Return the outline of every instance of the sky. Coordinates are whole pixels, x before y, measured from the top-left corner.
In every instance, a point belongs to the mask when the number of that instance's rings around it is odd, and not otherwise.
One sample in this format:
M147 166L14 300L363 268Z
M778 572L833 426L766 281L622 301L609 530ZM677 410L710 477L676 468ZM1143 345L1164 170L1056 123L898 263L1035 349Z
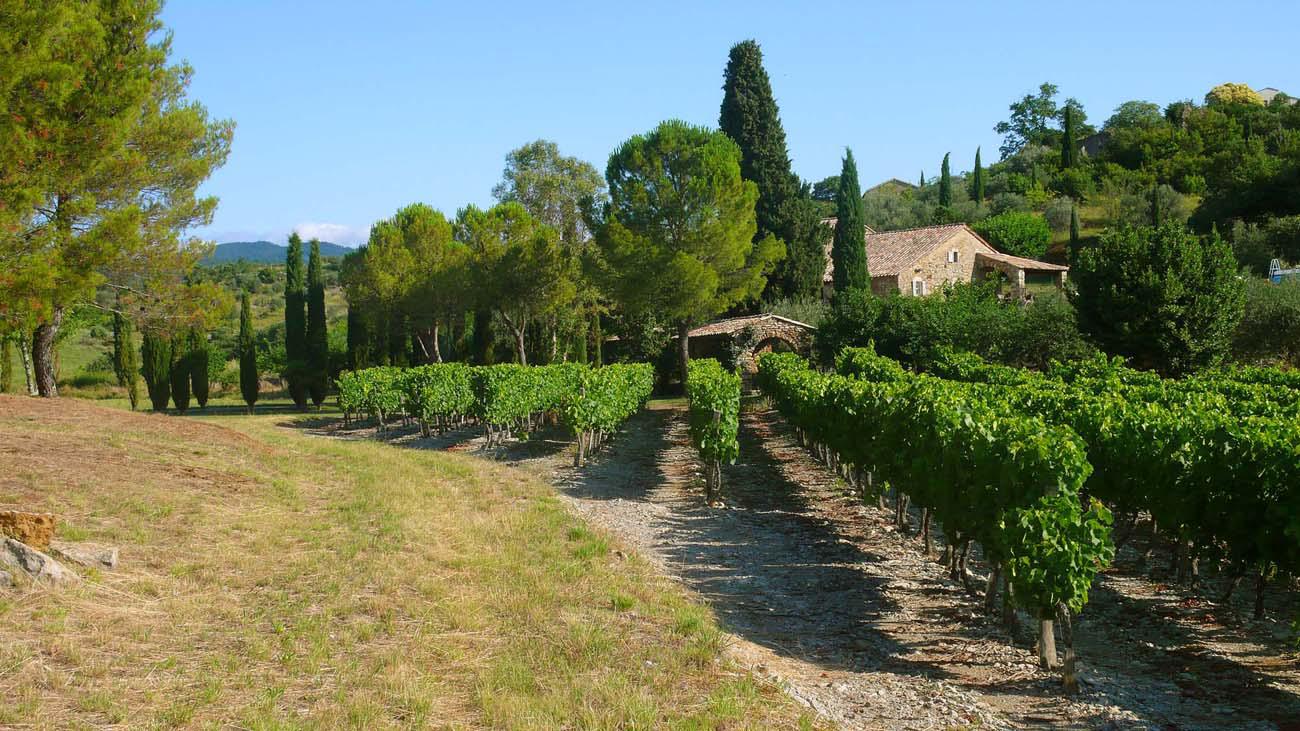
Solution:
M794 171L812 182L838 173L845 146L853 148L864 189L891 176L911 180L937 173L943 153L951 151L954 171L970 169L978 145L986 162L996 160L1000 137L992 131L1011 103L1048 80L1084 105L1091 123L1100 125L1122 101L1200 99L1217 83L1233 81L1300 94L1296 31L1300 26L1299 2L964 2L591 2L460 2L170 0L162 15L173 36L173 58L194 66L191 98L202 102L213 117L236 120L231 156L201 190L221 198L213 223L192 233L217 242L264 239L283 243L290 231L348 245L364 243L370 225L412 202L427 202L450 216L466 204L489 205L509 150L541 137L602 170L617 144L670 118L716 127L728 48L744 38L758 40L782 115Z

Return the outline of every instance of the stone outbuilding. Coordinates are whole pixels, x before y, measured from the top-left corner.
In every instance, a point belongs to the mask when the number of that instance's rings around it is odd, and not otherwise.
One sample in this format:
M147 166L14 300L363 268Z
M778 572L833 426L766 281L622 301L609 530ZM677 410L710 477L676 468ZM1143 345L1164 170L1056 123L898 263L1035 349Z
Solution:
M1030 285L1051 285L1058 289L1064 286L1069 267L1001 253L965 224L957 223L878 233L866 227L865 243L872 291L881 296L897 293L907 296L924 296L939 290L945 284L953 282L976 282L995 276L1007 287L1007 297L1019 300L1031 297ZM830 298L833 270L830 242L825 247L826 259L823 282L824 296ZM833 229L837 219L829 218L822 222Z
M757 356L767 352L798 352L806 357L811 354L812 340L817 327L778 315L770 313L724 319L692 329L689 333L689 351L692 358L715 358L726 364L734 364L747 380L757 373Z

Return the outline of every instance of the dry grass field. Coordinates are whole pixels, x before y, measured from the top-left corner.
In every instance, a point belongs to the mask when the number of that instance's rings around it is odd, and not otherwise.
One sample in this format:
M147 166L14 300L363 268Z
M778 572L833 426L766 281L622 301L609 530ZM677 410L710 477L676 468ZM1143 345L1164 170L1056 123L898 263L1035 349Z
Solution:
M0 508L50 511L60 515L59 538L110 543L122 548L116 571L84 571L80 585L56 588L27 584L0 593L0 728L619 728L791 728L811 725L801 708L779 691L730 666L720 655L723 638L711 613L645 563L568 513L544 483L524 472L475 457L308 436L285 414L208 420L135 414L68 399L53 401L0 396Z

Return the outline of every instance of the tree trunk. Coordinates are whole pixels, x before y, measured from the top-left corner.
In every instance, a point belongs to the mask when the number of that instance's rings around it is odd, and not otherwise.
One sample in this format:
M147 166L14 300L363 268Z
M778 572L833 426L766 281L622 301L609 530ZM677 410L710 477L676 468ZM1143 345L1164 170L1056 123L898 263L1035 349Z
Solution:
M440 328L439 324L435 322L432 328L432 349L433 361L436 363L442 363L443 361L442 355L440 349L439 340Z
M525 346L525 328L519 327L510 326L515 338L515 345L517 352L519 363L524 366L528 365L527 360Z
M39 396L47 398L56 398L58 394L55 372L55 341L63 316L63 307L56 306L49 321L38 326L33 337L32 354L35 380Z
M38 394L34 377L31 359L31 339L24 333L19 340L19 349L28 395L35 396Z
M986 614L992 615L997 607L998 588L1001 581L1002 571L1001 563L995 563L991 570L986 585L984 601L984 607Z
M931 524L932 518L929 508L924 508L922 516L922 537L925 555L928 559L932 553Z
M1001 620L1005 628L1010 632L1015 632L1017 628L1018 622L1014 602L1013 591L1011 585L1009 572L1004 570L1002 573L1002 603Z
M689 332L690 328L689 323L685 321L678 322L678 345L681 382L684 390L685 387L690 356L689 349Z
M1039 617L1039 639L1038 646L1040 667L1045 670L1051 670L1057 668L1057 659L1055 643L1053 618L1049 617Z
M1079 691L1076 673L1076 659L1073 642L1072 622L1068 608L1063 604L1058 607L1058 618L1061 625L1062 636L1066 649L1063 671L1063 686L1065 693L1073 695Z
M1254 618L1259 621L1265 617L1265 610L1264 595L1267 579L1267 567L1261 567L1257 575L1254 611Z

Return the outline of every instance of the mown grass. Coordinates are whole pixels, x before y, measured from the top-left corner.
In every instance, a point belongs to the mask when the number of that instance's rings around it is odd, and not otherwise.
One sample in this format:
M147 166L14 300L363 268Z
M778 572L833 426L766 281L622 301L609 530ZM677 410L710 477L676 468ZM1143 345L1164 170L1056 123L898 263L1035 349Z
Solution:
M188 418L136 415L82 403L0 398L0 507L50 510L62 516L61 536L117 544L123 551L119 570L89 573L78 587L55 589L27 585L0 595L0 728L400 728L623 729L786 728L812 725L787 696L728 665L721 655L723 637L711 613L649 567L567 512L547 486L520 471L476 458L310 436L285 415L226 417L217 426Z

